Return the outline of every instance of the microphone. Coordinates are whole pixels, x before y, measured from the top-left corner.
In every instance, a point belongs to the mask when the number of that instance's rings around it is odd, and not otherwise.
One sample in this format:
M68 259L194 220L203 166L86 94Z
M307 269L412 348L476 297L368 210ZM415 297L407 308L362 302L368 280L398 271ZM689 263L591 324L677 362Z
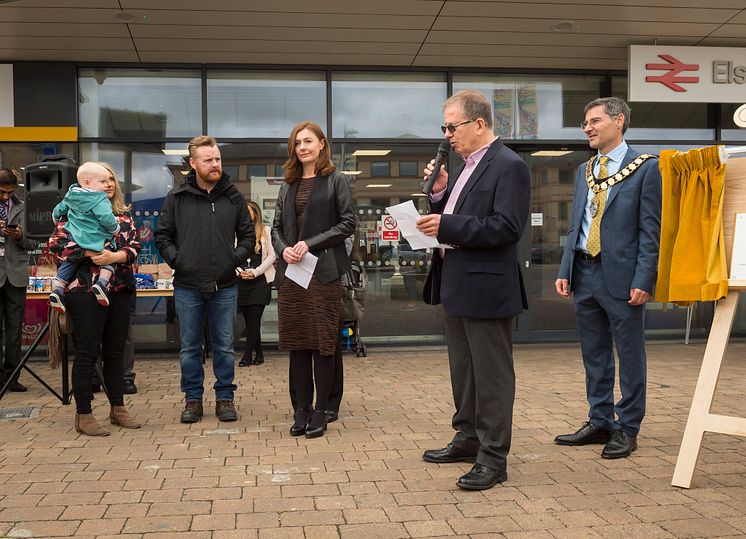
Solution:
M426 195L431 195L434 184L441 167L446 160L450 149L450 142L446 139L440 143L435 160L435 166L434 171L426 181L422 189L422 193Z

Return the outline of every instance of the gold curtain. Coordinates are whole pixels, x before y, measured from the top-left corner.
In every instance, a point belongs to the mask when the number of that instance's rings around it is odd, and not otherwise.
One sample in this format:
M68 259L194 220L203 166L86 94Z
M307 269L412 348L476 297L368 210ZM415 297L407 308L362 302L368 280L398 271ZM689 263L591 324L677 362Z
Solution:
M695 301L708 301L720 299L728 293L728 281L722 215L725 178L725 165L720 162L718 147L708 147L682 152L667 149L661 153L659 162L662 178L662 214L660 251L655 299L659 302L689 303Z

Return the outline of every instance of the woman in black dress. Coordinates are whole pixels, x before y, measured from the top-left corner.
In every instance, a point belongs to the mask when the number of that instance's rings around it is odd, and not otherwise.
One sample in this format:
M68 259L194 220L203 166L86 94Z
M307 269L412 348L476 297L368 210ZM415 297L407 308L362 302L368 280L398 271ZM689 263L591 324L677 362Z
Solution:
M238 308L245 321L246 348L239 366L259 365L264 363L261 339L261 320L264 309L271 299L271 289L270 284L275 278L274 264L276 257L271 241L271 229L263 223L261 210L255 202L249 200L247 204L256 235L256 241L253 251L248 259L237 271L239 277L238 288Z
M329 396L334 374L334 355L339 337L339 323L341 304L340 276L346 273L350 266L344 245L344 240L354 232L355 219L348 179L331 164L331 150L322 129L314 122L304 121L294 127L288 141L288 159L284 165L285 182L280 191L276 205L272 236L275 252L280 255L275 282L278 288L278 318L279 348L290 352L290 384L296 397L293 425L290 430L291 435L312 438L323 435L328 421ZM308 289L304 288L284 275L289 266L298 263L309 253L318 258ZM316 401L312 408L312 390L315 384Z

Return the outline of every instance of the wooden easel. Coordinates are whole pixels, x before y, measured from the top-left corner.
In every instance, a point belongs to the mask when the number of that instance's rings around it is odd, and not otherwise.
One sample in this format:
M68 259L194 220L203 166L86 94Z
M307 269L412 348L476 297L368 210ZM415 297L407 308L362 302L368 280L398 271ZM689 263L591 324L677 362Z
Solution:
M746 290L746 280L729 280L729 290L726 297L718 301L691 406L671 485L689 489L705 431L710 432L742 436L746 436L746 418L719 415L710 413L723 359L727 350L728 343L738 305L740 292ZM732 158L727 161L723 213L723 224L728 268L730 268L736 212L746 212L746 158Z

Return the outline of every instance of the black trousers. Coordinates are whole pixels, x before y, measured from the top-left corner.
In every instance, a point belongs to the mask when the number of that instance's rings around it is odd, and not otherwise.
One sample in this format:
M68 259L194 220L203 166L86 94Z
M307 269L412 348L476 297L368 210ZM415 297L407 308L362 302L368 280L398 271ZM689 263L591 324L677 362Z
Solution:
M292 409L314 409L320 411L329 411L329 397L334 375L334 361L333 356L323 356L313 350L292 350L290 354L290 368L293 374L290 378L291 390L291 401L295 400ZM313 405L314 385L316 401Z
M341 338L337 341L337 345L333 359L333 370L331 387L328 399L328 411L339 412L343 396L344 384L344 373ZM314 387L313 380L306 379L304 383L296 378L296 373L293 367L293 363L291 360L289 372L289 384L291 403L294 410L298 410L299 406L295 388L303 383L305 384L304 391L310 394L309 402L313 400ZM341 334L343 322L340 322L339 333Z
M94 366L100 354L102 359L104 381L107 387L109 401L112 406L120 406L124 404L123 395L123 355L125 343L129 331L131 294L127 292L116 292L109 295L110 305L106 307L100 305L92 293L80 291L67 292L64 299L72 321L75 347L75 358L72 371L73 392L76 403L76 411L80 414L91 413L92 389Z
M244 354L244 358L250 358L254 351L259 358L263 356L261 337L261 321L263 313L265 309L265 305L240 305L239 308L245 322L245 326L246 346Z
M452 420L452 427L457 431L452 442L454 446L477 455L476 462L498 470L505 470L512 437L512 419L515 390L515 378L512 353L512 317L486 320L446 316L446 331L452 387L456 411Z
M21 355L21 341L22 323L24 314L26 293L25 287L15 287L7 280L0 288L0 327L4 335L4 352L2 366L3 379L7 378L18 365Z

